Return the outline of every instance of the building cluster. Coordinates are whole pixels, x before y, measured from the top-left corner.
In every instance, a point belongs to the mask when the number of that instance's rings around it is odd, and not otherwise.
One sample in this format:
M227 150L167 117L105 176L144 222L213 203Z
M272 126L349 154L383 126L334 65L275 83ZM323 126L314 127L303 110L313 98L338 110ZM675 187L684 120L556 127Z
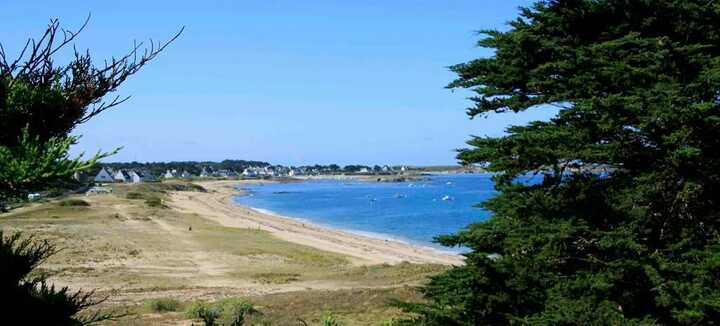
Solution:
M243 170L244 171L240 174L244 177L289 177L307 175L311 175L313 171L303 168L299 168L287 167L279 165L277 166L253 167L249 167Z
M236 178L241 175L235 171L226 169L219 169L217 170L210 167L202 167L200 173L196 175L191 173L186 170L178 170L176 169L166 170L164 174L163 173L163 178L168 179L176 179L201 178Z
M102 167L99 172L95 175L94 180L95 182L100 183L121 182L119 183L138 183L150 181L155 181L158 179L148 171L135 170L121 169L114 169L107 167Z
M390 174L403 173L408 169L405 167L378 166L372 167L361 167L357 165L355 169L348 171L341 168L335 168L328 166L312 166L290 167L279 165L271 166L250 166L240 171L236 171L228 169L214 169L208 165L201 168L199 173L193 173L184 169L169 169L159 175L155 175L148 170L132 169L115 169L108 167L102 167L94 177L94 182L99 183L139 183L151 181L157 181L160 179L184 179L207 178L233 179L236 178L260 178L283 177L312 176L342 174Z

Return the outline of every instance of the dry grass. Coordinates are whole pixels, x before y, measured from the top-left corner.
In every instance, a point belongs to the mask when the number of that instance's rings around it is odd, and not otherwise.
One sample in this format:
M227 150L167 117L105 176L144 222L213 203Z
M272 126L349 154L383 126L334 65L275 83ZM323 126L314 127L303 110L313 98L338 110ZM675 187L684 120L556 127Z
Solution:
M152 207L143 200L127 199L128 195L139 199L156 198L167 201L166 193L178 189L201 191L205 190L186 183L157 183L136 185L114 185L112 194L89 196L74 196L44 203L37 203L0 215L0 227L6 230L20 230L51 241L62 250L43 264L40 271L49 274L51 282L77 289L95 289L100 296L108 295L110 299L103 305L107 309L127 309L136 314L124 318L120 324L131 325L158 324L187 324L187 317L180 310L196 300L217 300L230 297L245 298L264 314L255 321L261 324L297 324L297 317L313 323L329 310L347 325L377 324L400 313L386 304L390 297L416 298L417 294L406 286L420 284L428 277L447 268L442 266L405 264L354 267L344 256L281 240L264 231L224 227L196 215L183 213L162 206ZM160 299L173 301L174 309L148 309L149 302ZM59 203L84 201L90 206L64 205Z

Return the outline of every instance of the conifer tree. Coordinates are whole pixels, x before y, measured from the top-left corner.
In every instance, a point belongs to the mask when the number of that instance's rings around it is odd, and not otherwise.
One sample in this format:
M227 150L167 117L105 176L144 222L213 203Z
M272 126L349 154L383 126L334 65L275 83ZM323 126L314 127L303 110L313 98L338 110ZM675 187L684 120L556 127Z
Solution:
M494 50L494 55L451 67L459 76L449 87L471 89L475 94L468 112L470 118L486 114L560 108L553 119L510 127L503 137L473 137L457 157L465 164L484 163L493 173L498 195L482 204L493 216L452 235L438 237L438 242L449 246L462 245L470 248L465 264L436 277L422 289L428 304L400 304L417 317L408 323L431 325L595 325L656 324L709 325L720 321L720 123L720 4L714 1L688 0L629 1L609 0L540 0L509 23L509 31L483 30L479 46ZM522 182L527 174L538 174L542 181L535 183Z
M4 209L4 200L21 199L30 191L42 190L58 182L69 179L75 172L89 169L100 159L114 153L98 153L89 159L70 158L69 149L79 138L69 134L77 126L102 112L123 102L128 98L116 97L108 102L102 102L105 95L114 92L120 84L160 53L168 44L178 37L181 31L167 43L153 43L141 54L141 44L136 44L127 55L114 59L99 67L93 65L89 53L81 54L76 52L73 60L67 66L56 66L55 61L56 53L71 43L85 25L76 32L60 29L58 20L52 20L42 37L28 40L19 55L10 59L0 43L0 212ZM33 271L42 262L56 252L56 248L50 243L27 234L4 232L0 227L0 323L11 325L86 325L109 319L116 315L87 310L102 301L94 297L92 292L72 291L67 287L58 288L46 281L44 276Z

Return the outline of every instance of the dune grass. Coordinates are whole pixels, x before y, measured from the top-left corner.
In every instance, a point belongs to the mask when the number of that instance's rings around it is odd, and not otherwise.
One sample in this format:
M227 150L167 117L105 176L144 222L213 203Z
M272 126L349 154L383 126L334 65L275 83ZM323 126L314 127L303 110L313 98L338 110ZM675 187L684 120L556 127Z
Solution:
M135 314L122 320L121 325L141 325L186 320L185 308L198 300L213 302L227 297L238 298L238 292L251 288L258 292L250 297L239 297L255 306L263 314L251 317L259 325L296 324L299 317L313 324L320 321L322 314L329 311L346 325L376 324L400 313L386 305L390 297L416 298L412 286L422 283L430 275L445 270L445 266L407 264L368 266L353 266L345 256L281 240L263 230L223 227L199 216L161 207L152 207L145 202L148 197L167 201L167 192L177 188L203 191L193 186L157 184L113 185L113 193L90 196L74 196L31 205L0 215L0 228L32 232L42 239L48 239L63 249L41 266L40 271L50 276L50 281L82 289L96 289L98 295L111 297L105 307L131 309ZM291 291L287 293L262 294L269 291ZM88 204L60 204L81 201Z

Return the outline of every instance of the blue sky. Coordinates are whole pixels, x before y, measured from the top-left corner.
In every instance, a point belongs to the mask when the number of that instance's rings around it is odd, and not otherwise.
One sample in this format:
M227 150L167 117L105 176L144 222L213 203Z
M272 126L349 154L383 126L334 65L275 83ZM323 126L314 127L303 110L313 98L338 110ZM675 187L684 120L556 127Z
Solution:
M506 29L505 23L517 15L517 8L531 1L484 0L466 1L244 1L36 1L4 0L0 6L0 40L9 52L17 51L27 37L39 35L50 18L60 18L64 28L77 28L89 13L93 14L89 25L75 43L78 49L89 49L97 61L127 52L135 40L166 39L183 25L187 28L179 40L120 88L119 95L133 95L128 102L95 118L75 131L84 136L73 152L125 147L109 161L146 161L252 159L292 165L317 163L412 164L430 165L455 163L453 149L461 147L471 134L499 136L508 125L551 117L552 109L541 109L521 114L503 114L469 120L465 114L468 92L447 90L443 87L455 77L446 66L491 54L488 50L475 47L477 29Z

